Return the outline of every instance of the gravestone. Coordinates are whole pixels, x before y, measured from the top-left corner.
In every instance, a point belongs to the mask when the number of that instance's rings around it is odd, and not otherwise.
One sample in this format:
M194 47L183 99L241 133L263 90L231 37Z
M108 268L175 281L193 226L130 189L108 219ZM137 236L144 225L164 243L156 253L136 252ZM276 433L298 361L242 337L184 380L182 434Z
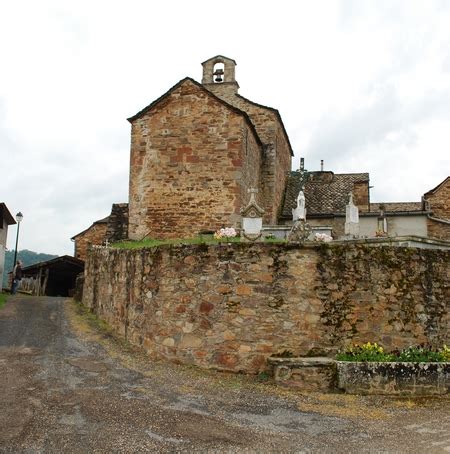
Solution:
M265 210L258 205L255 198L255 194L259 191L257 189L251 188L247 191L250 193L250 198L249 202L245 208L241 209L242 224L241 241L256 241L262 239L262 223L263 217Z
M353 200L353 195L351 192L349 195L349 201L346 207L346 211L345 234L346 236L357 237L359 236L359 212L358 207L354 205Z

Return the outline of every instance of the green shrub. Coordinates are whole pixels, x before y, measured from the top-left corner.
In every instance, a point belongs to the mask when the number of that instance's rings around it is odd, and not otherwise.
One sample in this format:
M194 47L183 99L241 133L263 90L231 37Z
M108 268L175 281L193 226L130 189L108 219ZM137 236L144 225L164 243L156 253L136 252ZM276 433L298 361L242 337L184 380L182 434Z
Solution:
M368 343L361 345L357 345L351 346L336 355L336 359L340 361L367 362L441 362L450 361L450 349L445 344L441 350L435 350L429 347L423 346L411 346L400 351L396 351L388 353L381 346L376 343Z
M368 342L368 343L361 345L356 344L356 345L348 347L345 351L341 352L336 355L336 359L340 361L368 362L382 362L393 361L393 355L385 352L383 348L376 343L372 343Z

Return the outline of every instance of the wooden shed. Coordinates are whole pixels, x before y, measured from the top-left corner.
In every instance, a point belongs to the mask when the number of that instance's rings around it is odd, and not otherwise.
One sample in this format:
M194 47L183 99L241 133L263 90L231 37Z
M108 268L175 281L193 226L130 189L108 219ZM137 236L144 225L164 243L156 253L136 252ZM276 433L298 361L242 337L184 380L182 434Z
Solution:
M19 286L19 290L27 292L37 296L72 296L75 288L76 276L84 271L84 262L74 257L65 255L47 261L28 266L23 268L23 277Z

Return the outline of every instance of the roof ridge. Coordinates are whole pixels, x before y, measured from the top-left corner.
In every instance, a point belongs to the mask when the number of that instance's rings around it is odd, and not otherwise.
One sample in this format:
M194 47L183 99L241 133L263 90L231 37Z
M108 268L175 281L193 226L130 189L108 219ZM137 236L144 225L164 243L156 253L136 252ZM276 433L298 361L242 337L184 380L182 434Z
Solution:
M288 135L280 114L278 110L274 108L257 103L243 96L238 93L234 94L240 98L258 107L269 110L276 114L277 117L281 125L282 129L287 141L289 148L290 148L291 156L294 156L294 152L291 144L290 141L289 135Z
M168 97L171 93L183 83L189 81L195 85L211 97L235 112L243 116L250 127L255 136L259 145L262 146L262 142L257 131L248 114L244 111L234 106L222 99L217 96L205 87L200 83L190 77L185 77L178 82L174 85L162 95L133 116L126 119L131 123L141 116L149 111L164 99Z

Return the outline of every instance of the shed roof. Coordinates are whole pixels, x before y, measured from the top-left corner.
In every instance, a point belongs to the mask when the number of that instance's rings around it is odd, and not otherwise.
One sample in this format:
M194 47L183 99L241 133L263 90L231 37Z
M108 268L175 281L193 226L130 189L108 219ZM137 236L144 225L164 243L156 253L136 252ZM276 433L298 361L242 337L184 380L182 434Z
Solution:
M84 269L84 262L77 258L68 255L64 255L47 261L37 263L23 268L24 275L33 275L40 271L38 269L47 268L68 268L77 269L81 271Z

